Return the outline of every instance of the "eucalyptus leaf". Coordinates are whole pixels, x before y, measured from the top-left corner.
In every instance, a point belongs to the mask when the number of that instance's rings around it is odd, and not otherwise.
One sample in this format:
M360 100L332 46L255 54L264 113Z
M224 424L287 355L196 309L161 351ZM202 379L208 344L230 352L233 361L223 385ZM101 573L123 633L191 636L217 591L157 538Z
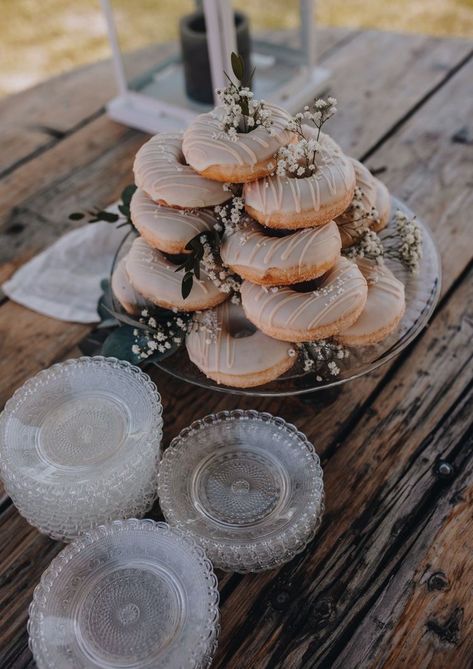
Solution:
M142 358L138 355L132 352L132 347L135 342L135 337L133 333L134 327L127 325L122 325L111 332L105 340L102 346L102 355L108 357L115 357L121 360L125 360L134 364L142 363Z
M119 215L115 213L109 212L104 210L102 211L98 211L95 215L97 220L108 222L111 222L109 223L115 222L119 220Z
M75 221L80 220L84 218L85 214L81 212L73 212L75 213L71 213L68 218Z
M233 72L238 81L242 82L244 74L244 63L243 58L238 54L232 51L231 56L231 63Z
M123 203L125 206L129 206L131 199L137 188L137 186L133 184L130 184L124 188L121 194L121 198Z
M193 273L189 271L184 274L181 285L181 292L183 299L186 299L189 295L192 289L193 285Z

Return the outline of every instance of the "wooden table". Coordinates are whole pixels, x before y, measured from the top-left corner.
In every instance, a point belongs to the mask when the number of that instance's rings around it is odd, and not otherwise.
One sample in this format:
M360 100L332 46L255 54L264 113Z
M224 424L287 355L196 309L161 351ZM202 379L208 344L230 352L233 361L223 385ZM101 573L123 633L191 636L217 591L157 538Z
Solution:
M473 666L473 487L471 345L473 332L472 277L473 145L472 44L466 41L368 31L325 30L318 37L320 59L331 69L330 92L338 98L340 110L329 128L346 151L379 172L391 191L406 201L431 226L442 255L443 281L441 300L428 328L401 356L372 375L345 385L337 396L320 405L295 399L243 399L205 391L177 381L156 370L154 375L165 403L165 443L188 423L208 412L239 407L267 410L295 423L316 445L324 464L327 508L321 531L305 551L281 569L256 575L221 574L222 633L214 666L227 669L321 667L325 668L426 667L461 669ZM66 219L69 212L92 205L107 206L131 180L131 160L146 136L107 120L103 105L114 93L111 65L105 62L67 74L0 102L0 209L1 213L0 280L9 276L16 268L75 224ZM27 525L3 493L0 511L0 668L33 667L26 634L27 607L39 576L62 547ZM0 305L0 403L31 375L57 361L78 354L77 345L89 328L46 318L4 299ZM150 51L135 56L136 70L150 62Z

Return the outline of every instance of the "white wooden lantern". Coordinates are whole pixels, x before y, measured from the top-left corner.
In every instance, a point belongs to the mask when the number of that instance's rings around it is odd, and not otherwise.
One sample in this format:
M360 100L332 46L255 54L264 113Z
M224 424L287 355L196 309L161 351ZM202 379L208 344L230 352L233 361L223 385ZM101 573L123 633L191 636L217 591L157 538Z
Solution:
M197 114L208 111L209 106L190 100L185 93L183 69L180 54L167 59L145 77L140 76L140 85L127 80L123 56L121 52L114 18L110 0L100 0L107 24L119 94L107 104L108 115L114 120L150 133L184 129ZM251 63L256 67L253 83L254 96L282 106L293 114L314 97L329 76L329 70L316 66L315 43L314 0L299 0L300 10L300 49L277 45L266 40L252 39ZM213 90L225 86L224 72L231 72L230 56L232 51L236 51L236 41L231 0L203 0Z

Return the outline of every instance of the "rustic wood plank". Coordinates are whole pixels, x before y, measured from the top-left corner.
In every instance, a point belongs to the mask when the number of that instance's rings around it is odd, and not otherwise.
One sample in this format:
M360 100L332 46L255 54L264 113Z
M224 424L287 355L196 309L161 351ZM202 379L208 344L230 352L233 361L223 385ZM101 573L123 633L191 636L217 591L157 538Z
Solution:
M391 378L325 464L324 474L327 493L327 513L319 536L303 554L277 572L243 578L222 607L222 637L215 666L230 669L245 666L245 658L252 657L252 667L331 667L346 644L350 630L376 593L395 571L418 531L434 511L437 500L448 489L449 481L439 481L435 468L438 458L458 460L460 468L473 454L458 447L466 429L471 427L471 402L473 398L469 371L473 355L470 344L473 333L473 271L438 314L410 356ZM471 571L464 578L461 602L470 597L473 575ZM470 655L473 651L472 620L468 622L465 634ZM449 414L458 410L458 420L448 421ZM313 421L310 435L316 434L317 426ZM436 431L442 438L434 439ZM473 476L467 484L473 486Z
M30 89L0 100L0 142L4 150L0 159L0 175L8 173L38 153L47 150L103 112L105 103L116 95L116 85L111 60L106 60L71 71L50 79ZM177 48L176 43L151 45L127 56L127 70L132 78L172 54ZM344 44L357 36L358 31L347 28L331 28L317 31L316 38L320 61L339 44ZM276 42L293 41L294 37L286 32L269 32L269 38Z
M458 405L447 418L446 423L434 436L435 449L444 456L454 437L462 447L453 464L450 458L448 464L456 467L457 479L440 501L435 511L392 577L364 618L334 666L348 668L362 666L391 667L409 664L414 667L469 667L471 660L471 629L473 617L471 591L471 556L473 552L473 532L472 519L473 485L472 458L473 440L471 431L462 437L463 426L471 421L471 393L461 398ZM457 461L468 458L467 463Z
M464 40L443 40L423 35L404 35L367 30L361 38L349 45L349 56L342 50L334 53L327 64L334 70L329 82L331 92L338 100L338 112L328 125L327 131L332 134L346 152L357 157L363 156L381 141L402 118L410 113L422 99L448 78L450 72L473 53L471 42Z

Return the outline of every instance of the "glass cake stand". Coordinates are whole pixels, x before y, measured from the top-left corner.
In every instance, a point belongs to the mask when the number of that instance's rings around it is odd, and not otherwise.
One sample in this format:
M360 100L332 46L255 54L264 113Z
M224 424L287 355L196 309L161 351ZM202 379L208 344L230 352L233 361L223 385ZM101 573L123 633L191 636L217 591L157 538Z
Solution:
M204 388L236 395L253 396L284 396L301 395L329 389L368 374L400 354L421 332L426 326L438 302L441 285L441 261L429 227L423 221L416 220L423 233L423 255L418 274L411 275L400 262L387 257L386 264L391 270L405 285L406 311L398 327L390 336L378 344L362 347L348 347L349 355L342 360L335 360L341 372L336 376L332 376L328 373L325 364L323 380L317 380L317 376L321 376L320 371L305 372L300 359L290 371L272 382L254 388L242 389L219 384L208 378L189 360L185 347L180 348L175 354L161 361L152 363L159 368L177 378ZM137 324L136 320L125 312L113 297L113 315L121 322L129 324ZM111 271L117 263L127 252L134 237L131 232L120 245ZM385 240L394 230L394 217L379 235L387 250L394 246L394 242ZM396 198L392 197L392 213L399 209L411 218L414 214L406 205Z

